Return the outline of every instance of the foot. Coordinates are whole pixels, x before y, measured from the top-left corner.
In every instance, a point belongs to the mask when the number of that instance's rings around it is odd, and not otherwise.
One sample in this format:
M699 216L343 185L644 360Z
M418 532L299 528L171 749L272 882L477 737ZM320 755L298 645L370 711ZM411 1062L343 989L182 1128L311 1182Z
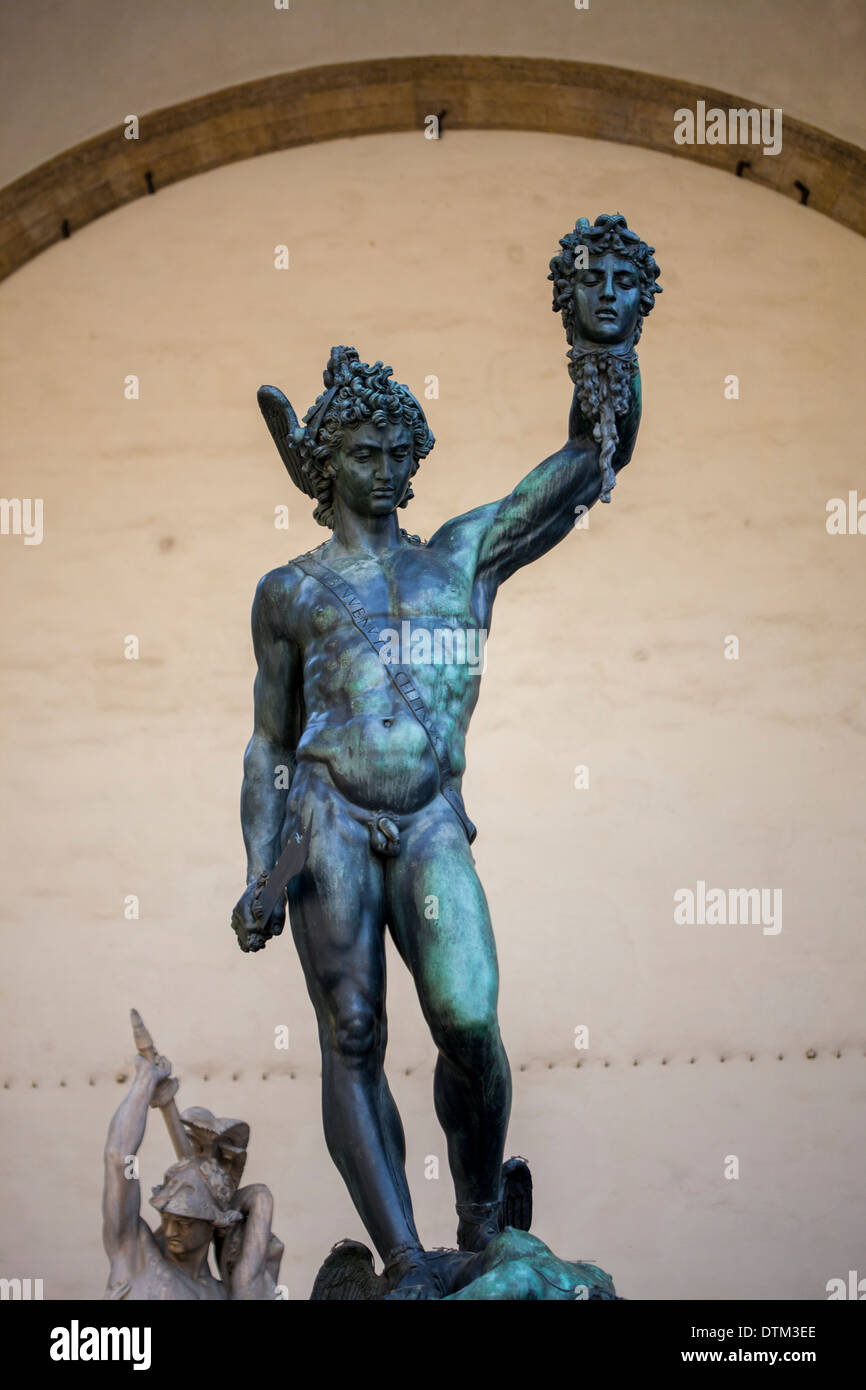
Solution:
M474 1253L482 1252L493 1238L507 1227L529 1231L532 1219L532 1178L526 1160L518 1156L510 1158L501 1166L499 1201L487 1203L456 1203L459 1220L457 1238L459 1250Z
M385 1274L389 1290L385 1297L390 1300L441 1300L445 1291L423 1249L419 1248L401 1253L386 1265Z
M501 1229L501 1201L484 1203L457 1203L456 1209L458 1216L457 1242L459 1250L472 1253L483 1251L493 1238L499 1234Z

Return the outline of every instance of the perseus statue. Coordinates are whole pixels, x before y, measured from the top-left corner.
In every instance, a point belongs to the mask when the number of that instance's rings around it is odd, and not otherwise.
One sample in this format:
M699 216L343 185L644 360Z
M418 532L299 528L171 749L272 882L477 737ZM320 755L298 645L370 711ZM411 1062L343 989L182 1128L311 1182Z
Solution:
M258 952L289 920L320 1030L325 1141L384 1265L383 1280L395 1296L443 1297L435 1259L423 1249L413 1218L402 1125L386 1078L385 931L390 934L415 983L422 1012L438 1051L433 1092L455 1189L459 1251L480 1254L500 1234L502 1165L511 1098L510 1072L497 1021L498 966L488 907L470 849L476 833L461 796L467 727L478 697L481 651L499 588L509 577L566 538L585 509L608 497L615 476L631 459L642 409L635 345L659 287L651 249L617 215L579 221L551 262L555 309L563 314L574 386L567 441L501 498L445 522L426 543L399 527L398 512L412 497L412 480L435 443L420 403L380 360L369 366L352 347L332 348L323 390L300 424L286 397L272 386L259 389L259 403L293 483L316 502L315 519L333 533L319 548L269 572L258 584L251 615L255 655L254 730L245 754L241 812L248 881L231 919L243 952Z

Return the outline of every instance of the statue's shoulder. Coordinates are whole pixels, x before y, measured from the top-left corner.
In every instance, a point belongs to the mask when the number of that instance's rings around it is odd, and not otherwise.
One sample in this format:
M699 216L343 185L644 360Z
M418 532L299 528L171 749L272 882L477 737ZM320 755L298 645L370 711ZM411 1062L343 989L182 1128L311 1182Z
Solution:
M258 581L252 608L252 620L254 632L276 636L287 636L296 641L299 617L303 607L300 597L300 591L306 576L291 562L269 571Z
M304 574L293 559L268 572L259 580L256 591L256 603L274 603L283 604L294 599L305 578Z
M501 500L481 505L467 512L451 518L442 524L427 543L427 547L438 555L449 556L455 560L463 562L474 558L502 504Z

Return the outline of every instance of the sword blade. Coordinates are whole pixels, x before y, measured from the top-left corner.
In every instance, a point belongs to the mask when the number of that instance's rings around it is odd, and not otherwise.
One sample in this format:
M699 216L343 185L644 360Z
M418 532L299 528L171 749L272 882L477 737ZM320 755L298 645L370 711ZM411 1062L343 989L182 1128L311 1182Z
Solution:
M294 834L290 836L276 864L270 874L261 895L260 904L262 914L261 927L267 924L280 897L290 882L303 868L307 857L312 817L299 840Z

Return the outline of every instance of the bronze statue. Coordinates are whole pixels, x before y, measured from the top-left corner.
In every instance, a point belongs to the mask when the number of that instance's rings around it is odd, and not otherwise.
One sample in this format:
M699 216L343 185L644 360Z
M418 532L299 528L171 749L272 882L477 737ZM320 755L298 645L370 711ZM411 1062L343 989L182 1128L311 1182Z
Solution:
M579 218L574 230L559 240L563 251L551 259L549 279L554 282L553 309L561 313L569 345L569 373L575 385L575 399L584 422L592 426L592 438L599 444L602 479L601 502L609 502L616 471L613 461L619 439L616 419L627 416L635 381L639 382L636 348L644 317L652 310L655 294L662 292L655 280L660 271L653 258L654 248L643 243L619 215L601 215L591 227L587 219Z
M266 385L257 393L261 408L293 483L316 502L315 518L333 534L322 546L270 572L258 584L251 620L256 660L254 731L245 753L241 810L249 882L231 917L242 951L257 952L284 929L286 907L320 1028L325 1141L385 1266L384 1280L392 1296L445 1297L447 1282L416 1231L407 1181L403 1129L386 1079L385 930L414 977L422 1011L438 1049L433 1101L445 1136L457 1203L459 1252L480 1254L501 1234L504 1191L502 1165L512 1086L497 1019L498 969L487 904L470 848L476 834L461 795L466 731L478 696L479 661L497 594L505 580L567 537L583 510L604 499L633 452L641 412L640 381L634 347L658 289L652 250L615 215L590 225L582 218L551 263L555 307L564 317L575 385L567 441L504 497L445 522L427 543L399 528L397 511L412 498L412 479L435 443L419 401L380 363L364 364L353 347L333 347L321 394L301 425L284 394Z
M544 1243L521 1228L508 1226L477 1253L462 1253L451 1250L430 1250L424 1254L429 1275L436 1281L443 1301L619 1301L610 1276L593 1264L559 1259ZM314 1301L347 1301L414 1300L428 1296L421 1287L403 1284L390 1292L386 1275L375 1274L372 1254L362 1243L346 1240L335 1246L320 1268L311 1297Z
M106 1144L103 1201L103 1242L111 1264L106 1298L116 1300L196 1300L231 1299L237 1301L275 1299L283 1245L271 1232L273 1201L268 1188L259 1183L240 1188L250 1130L243 1121L216 1118L209 1110L195 1106L178 1115L174 1098L179 1087L168 1060L158 1055L138 1013L131 1011L138 1053L132 1087L110 1123ZM162 1219L155 1233L142 1218L137 1153L143 1139L148 1107L160 1108L178 1156L149 1200ZM220 1279L211 1274L208 1256L212 1240Z

